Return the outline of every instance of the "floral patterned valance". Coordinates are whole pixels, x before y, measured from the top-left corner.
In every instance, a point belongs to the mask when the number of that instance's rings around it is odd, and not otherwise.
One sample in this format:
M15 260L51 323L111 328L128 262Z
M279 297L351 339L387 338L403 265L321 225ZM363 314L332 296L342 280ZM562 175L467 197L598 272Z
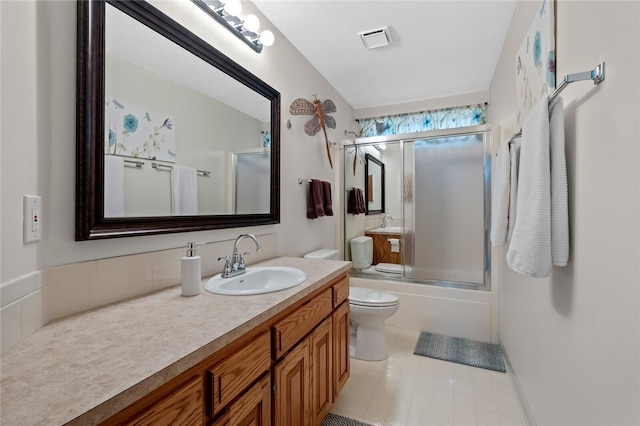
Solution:
M387 116L367 118L357 120L360 126L360 136L364 137L399 134L405 134L433 130L439 130L448 129L486 124L487 116L487 104L470 105L433 110L413 113L409 113Z

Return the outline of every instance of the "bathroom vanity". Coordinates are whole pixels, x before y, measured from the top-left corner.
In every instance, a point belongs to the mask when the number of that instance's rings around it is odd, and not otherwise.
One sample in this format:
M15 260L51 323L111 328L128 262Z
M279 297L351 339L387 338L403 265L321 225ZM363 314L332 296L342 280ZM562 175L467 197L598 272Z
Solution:
M392 239L400 241L401 237L401 233L399 229L393 228L386 229L384 228L378 228L365 231L365 235L373 239L373 264L385 263L396 264L402 264L402 258L401 247L399 246L397 251L392 251L392 245L389 240Z
M233 425L240 424L273 425L292 424L320 425L349 376L349 262L312 260L295 258L277 258L260 264L295 267L305 272L308 280L296 287L278 292L251 296L224 296L205 292L195 297L181 297L179 287L76 315L44 327L4 355L1 394L3 403L0 424L130 424Z

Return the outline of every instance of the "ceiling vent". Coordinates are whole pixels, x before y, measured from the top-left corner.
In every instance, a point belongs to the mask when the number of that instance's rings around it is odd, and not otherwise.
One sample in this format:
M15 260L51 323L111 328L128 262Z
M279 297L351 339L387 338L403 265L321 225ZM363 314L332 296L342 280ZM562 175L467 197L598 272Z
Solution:
M372 49L381 47L389 45L392 41L389 29L387 26L381 28L362 32L358 33L364 44L367 49Z

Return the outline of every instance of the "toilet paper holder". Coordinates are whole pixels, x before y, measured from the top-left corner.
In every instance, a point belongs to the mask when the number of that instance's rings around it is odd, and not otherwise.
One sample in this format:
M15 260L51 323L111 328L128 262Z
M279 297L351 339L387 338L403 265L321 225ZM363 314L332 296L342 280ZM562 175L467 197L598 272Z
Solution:
M396 253L400 251L400 247L399 242L401 241L397 238L390 238L386 239L388 240L391 246L391 252Z

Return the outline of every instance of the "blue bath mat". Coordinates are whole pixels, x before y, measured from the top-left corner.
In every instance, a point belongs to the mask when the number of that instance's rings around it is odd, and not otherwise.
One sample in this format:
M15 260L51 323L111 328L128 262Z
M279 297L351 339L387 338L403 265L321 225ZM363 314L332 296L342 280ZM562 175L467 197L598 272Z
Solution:
M421 332L413 354L476 367L506 373L503 350L501 345L488 343L453 337L446 336L425 332Z

